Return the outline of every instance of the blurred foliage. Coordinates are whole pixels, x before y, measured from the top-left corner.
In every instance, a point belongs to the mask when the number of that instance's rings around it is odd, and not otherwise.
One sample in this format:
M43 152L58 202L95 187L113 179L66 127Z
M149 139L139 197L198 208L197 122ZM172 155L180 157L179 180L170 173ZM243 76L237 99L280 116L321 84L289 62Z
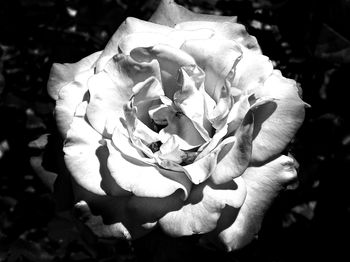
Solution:
M42 151L50 137L56 133L52 111L55 105L46 92L46 84L52 62L74 62L87 55L103 48L120 23L128 16L148 19L157 5L157 0L140 1L112 0L1 0L0 5L0 236L0 262L35 261L202 261L318 261L327 258L331 261L347 261L350 227L350 199L348 191L350 168L349 91L350 45L350 3L345 0L324 1L276 0L182 0L177 1L195 11L227 15L238 15L238 21L246 25L248 31L257 37L264 53L270 57L276 67L286 76L297 80L303 89L304 100L313 106L307 112L305 123L288 149L299 162L299 188L282 193L265 218L259 238L242 250L234 253L226 254L198 245L196 237L172 239L156 231L142 239L131 242L121 241L106 241L98 239L70 212L61 210L56 204L54 197L36 174L35 161L41 161Z

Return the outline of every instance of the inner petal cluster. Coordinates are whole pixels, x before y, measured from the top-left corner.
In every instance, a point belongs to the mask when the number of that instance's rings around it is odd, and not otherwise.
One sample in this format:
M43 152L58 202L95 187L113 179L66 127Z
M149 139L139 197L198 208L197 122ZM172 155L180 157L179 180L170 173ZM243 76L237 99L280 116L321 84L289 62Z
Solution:
M154 160L155 164L162 168L184 172L191 178L190 170L196 170L191 165L202 165L206 160L210 160L210 171L215 166L217 153L209 156L196 164L195 162L203 157L200 153L208 146L213 139L214 135L217 134L215 140L219 141L226 133L223 127L228 124L222 119L226 119L232 107L234 101L228 89L224 85L217 103L205 90L205 84L206 74L200 67L194 64L179 67L176 77L177 90L172 97L166 96L164 91L166 88L163 83L152 77L136 85L133 89L133 94L128 102L124 107L125 127L129 136L131 145L138 150L142 156ZM204 176L210 176L209 172Z

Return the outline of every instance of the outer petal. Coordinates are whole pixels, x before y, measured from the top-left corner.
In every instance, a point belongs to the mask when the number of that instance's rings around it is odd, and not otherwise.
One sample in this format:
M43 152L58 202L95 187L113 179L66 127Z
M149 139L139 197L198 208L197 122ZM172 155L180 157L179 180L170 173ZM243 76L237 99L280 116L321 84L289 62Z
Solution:
M159 220L159 224L165 232L172 236L182 236L196 234L206 233L214 230L221 215L224 209L228 205L235 209L239 209L244 201L246 194L246 188L242 178L236 178L236 179L227 183L217 186L206 180L205 182L195 186L192 190L189 198L181 209L167 213L166 215Z
M236 17L200 14L193 12L177 4L172 0L162 0L160 4L155 12L152 16L149 21L156 23L173 27L177 24L182 22L189 21L211 21L224 22L228 21L232 22L236 22Z
M211 29L201 28L203 29L191 30L180 30L172 29L169 33L165 34L153 32L140 32L129 34L123 37L119 44L118 49L124 54L129 55L132 49L139 47L151 47L157 45L165 45L174 47L178 48L182 45L185 40L194 39L208 39L212 37L214 33Z
M282 152L294 136L304 120L305 110L306 105L299 96L296 81L285 78L277 71L275 71L266 81L262 87L255 90L255 94L256 98L270 97L274 99L274 103L269 103L261 106L256 110L252 160L254 162L264 162L274 157Z
M98 237L109 238L115 238L134 239L142 236L149 232L158 224L157 221L168 212L179 209L183 204L182 198L183 194L180 190L167 197L161 198L154 198L131 196L121 197L99 196L85 190L84 188L74 185L75 198L77 203L75 206L76 213Z
M78 104L85 100L87 93L88 88L87 85L88 80L94 73L93 69L90 69L79 74L75 76L75 80L62 87L58 92L55 110L55 116L57 125L61 135L65 138L68 130L73 119L74 113Z
M269 58L263 55L250 52L245 52L237 65L234 69L234 72L229 76L227 80L230 84L230 86L236 87L242 91L246 90L248 91L259 86L263 85L264 83L273 72L273 66Z
M228 226L226 225L223 229L219 224L218 231L218 236L228 251L239 249L249 243L258 232L261 226L262 220L266 211L278 193L286 187L286 185L296 179L296 173L294 160L291 158L283 155L261 167L249 167L242 176L247 186L247 196L242 207L241 208L236 219Z
M236 23L233 21L218 21L220 20L205 21L204 19L201 21L193 21L183 22L176 25L174 29L185 30L197 30L201 28L205 28L213 30L215 33L212 38L218 40L223 40L221 39L229 40L233 40L241 45L244 52L249 50L257 53L261 53L259 45L255 37L248 34L245 27L242 24Z
M77 184L83 187L90 192L100 195L110 194L115 195L128 195L129 193L119 187L111 178L110 174L107 167L107 162L108 152L103 141L103 137L90 126L84 119L86 108L86 101L78 106L77 111L67 135L63 149L65 154L65 162L67 167Z
M61 88L66 85L75 80L78 75L83 72L91 69L99 56L103 53L101 51L92 54L86 57L75 63L68 63L62 64L54 63L51 69L49 78L47 86L48 92L51 97L56 100L58 99L58 94Z
M145 32L158 34L165 35L169 34L173 29L169 27L149 22L137 19L138 18L128 17L119 27L113 35L107 44L101 55L96 62L96 72L102 71L109 60L116 54L120 53L119 49L119 45L122 40L124 36L135 33L143 33Z

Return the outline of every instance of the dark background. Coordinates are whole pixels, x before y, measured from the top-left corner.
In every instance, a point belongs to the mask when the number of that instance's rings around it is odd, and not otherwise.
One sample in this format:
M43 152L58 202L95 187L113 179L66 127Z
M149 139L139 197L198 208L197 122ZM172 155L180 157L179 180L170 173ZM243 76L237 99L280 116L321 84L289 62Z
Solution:
M55 103L46 93L46 84L52 62L74 62L91 53L102 49L118 26L128 15L148 20L159 1L96 0L0 0L0 262L33 261L201 261L268 261L349 261L350 243L350 192L349 188L350 164L349 97L350 83L350 1L343 0L321 1L281 0L230 0L182 0L176 1L195 11L238 16L238 21L246 26L249 33L257 37L263 51L287 77L297 80L303 89L304 100L312 106L307 112L304 124L291 144L289 150L299 162L299 188L281 194L266 215L259 238L242 250L228 254L198 246L196 237L172 239L156 231L142 239L132 242L118 241L104 241L97 239L69 212L58 212L53 196L38 177L29 161L35 157L41 157L45 139L30 142L43 135L56 133L52 112Z

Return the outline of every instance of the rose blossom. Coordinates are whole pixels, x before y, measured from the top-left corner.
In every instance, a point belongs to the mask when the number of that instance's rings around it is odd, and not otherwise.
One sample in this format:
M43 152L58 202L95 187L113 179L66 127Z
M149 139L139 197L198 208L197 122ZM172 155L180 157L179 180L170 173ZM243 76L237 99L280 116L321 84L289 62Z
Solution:
M295 161L281 153L293 137L303 121L305 104L299 96L296 82L283 77L279 71L274 69L268 57L264 56L255 38L249 35L241 24L236 23L236 17L196 14L169 0L163 0L148 22L129 17L120 26L103 51L95 53L73 64L53 64L48 87L49 94L56 100L55 114L58 128L64 139L65 163L72 177L76 207L89 215L86 223L98 236L135 239L158 227L171 236L201 234L216 243L221 243L229 251L240 248L249 243L258 232L265 212L275 196L296 178Z

